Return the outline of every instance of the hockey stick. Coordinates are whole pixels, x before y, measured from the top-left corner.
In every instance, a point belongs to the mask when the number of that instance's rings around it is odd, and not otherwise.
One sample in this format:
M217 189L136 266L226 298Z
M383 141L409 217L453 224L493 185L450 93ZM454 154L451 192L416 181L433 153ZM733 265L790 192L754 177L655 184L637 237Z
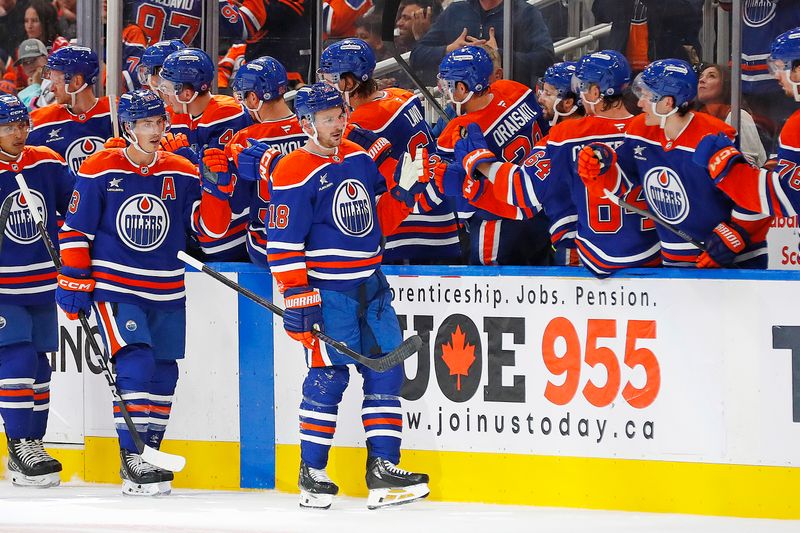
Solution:
M617 205L640 215L651 220L679 237L687 242L692 244L700 250L706 252L707 248L704 243L698 241L683 231L667 222L651 212L636 207L627 202L607 189L604 189L605 197Z
M418 351L422 344L421 338L417 335L410 337L404 341L395 349L382 357L372 358L363 355L349 348L343 343L332 338L319 330L312 333L325 343L359 363L378 372L383 372L398 365ZM183 251L178 251L178 258L194 268L209 275L218 281L279 316L283 316L284 310L257 294L229 279Z
M184 468L186 460L181 456L166 453L148 446L144 443L133 422L122 398L117 384L103 356L103 352L93 334L85 313L81 310L78 314L80 323L90 343L92 350L99 354L99 365L103 374L107 381L113 397L115 406L119 408L120 412L131 435L138 452L144 461L158 467L175 472L179 472ZM62 264L57 252L45 228L42 218L33 202L33 197L22 174L17 174L15 178L24 196L27 200L26 205L35 223L55 267L57 271L61 271Z
M0 250L2 250L2 246L4 241L5 233L10 212L12 206L16 195L12 193L5 199L0 207Z

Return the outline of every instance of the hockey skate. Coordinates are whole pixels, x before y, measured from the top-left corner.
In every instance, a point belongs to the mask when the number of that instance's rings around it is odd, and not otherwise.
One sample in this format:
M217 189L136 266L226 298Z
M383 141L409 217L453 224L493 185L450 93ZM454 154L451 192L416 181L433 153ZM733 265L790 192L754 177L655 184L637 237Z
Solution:
M366 483L369 490L368 503L367 507L372 510L388 506L406 504L425 497L430 493L428 485L429 475L421 473L412 473L399 468L388 460L376 457L369 457L367 464Z
M300 507L307 508L327 509L331 507L333 496L338 493L339 488L328 476L325 469L313 469L301 461L298 485L300 490Z
M120 453L121 461L120 476L123 482L122 491L123 495L138 496L155 496L166 495L171 492L171 481L174 477L172 472L160 469L144 461L138 454L122 449Z
M10 473L12 484L19 486L25 486L43 488L57 486L61 483L59 473L62 469L62 465L45 451L41 440L23 439L8 439L8 469Z

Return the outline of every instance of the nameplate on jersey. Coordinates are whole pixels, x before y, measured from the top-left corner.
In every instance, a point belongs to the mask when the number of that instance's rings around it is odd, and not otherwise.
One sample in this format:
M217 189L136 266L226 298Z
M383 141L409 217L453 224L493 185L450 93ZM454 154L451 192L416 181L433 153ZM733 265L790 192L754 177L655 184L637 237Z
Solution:
M356 237L367 235L373 228L372 200L363 184L356 179L345 179L339 185L334 193L332 208L333 218L337 227L345 234Z
M73 172L77 173L82 163L91 155L104 148L104 140L99 137L84 137L73 142L67 149L65 155L65 159Z
M117 212L116 223L118 234L123 242L131 249L144 252L154 250L164 242L169 230L169 218L167 210L163 202L157 196L145 193L133 195L123 203Z
M13 197L12 203L5 230L5 236L14 242L21 244L28 244L34 242L40 238L37 227L30 213L27 200L22 194L19 189L11 193ZM31 190L31 193L34 197L33 204L38 210L46 228L47 220L47 214L44 208L45 202L43 195L35 190Z
M674 224L678 224L687 218L690 209L685 189L678 174L669 167L657 166L649 170L645 175L642 181L648 204L662 219Z

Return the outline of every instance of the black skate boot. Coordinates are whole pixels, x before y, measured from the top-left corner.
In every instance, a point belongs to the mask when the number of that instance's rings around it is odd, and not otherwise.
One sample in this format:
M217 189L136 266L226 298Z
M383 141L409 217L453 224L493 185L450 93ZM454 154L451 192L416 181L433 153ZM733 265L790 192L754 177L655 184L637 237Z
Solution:
M300 507L305 508L327 509L331 507L333 496L338 493L339 488L328 476L325 469L315 469L310 467L301 461L298 485L300 489Z
M58 473L62 470L61 464L46 453L43 448L39 448L34 440L28 439L8 439L8 469L11 476L12 484L19 486L28 486L44 488L60 485L60 477Z
M34 439L32 442L41 455L48 464L52 468L54 472L59 472L62 470L62 466L60 462L54 458L45 450L44 445L42 439Z
M377 509L383 507L408 503L426 497L430 492L428 487L429 475L422 473L413 473L400 469L396 465L385 459L377 457L370 457L367 462L366 483L369 490L368 503L368 509Z
M144 461L140 455L123 449L120 452L121 461L120 476L123 482L122 487L122 491L124 495L138 496L156 496L162 494L159 486L162 482L162 476L158 468Z

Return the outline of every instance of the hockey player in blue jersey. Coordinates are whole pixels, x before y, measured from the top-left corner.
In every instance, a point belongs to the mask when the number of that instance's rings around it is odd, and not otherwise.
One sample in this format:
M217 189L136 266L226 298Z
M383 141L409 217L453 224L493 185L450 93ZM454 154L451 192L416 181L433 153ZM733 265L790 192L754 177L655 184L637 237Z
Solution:
M216 73L216 68L207 54L200 49L188 48L173 52L165 59L160 72L161 80L159 91L171 109L171 133L177 138L185 134L185 143L194 155L191 159L196 164L202 152L215 154L224 158L223 150L237 132L252 123L249 115L233 97L225 95L215 95L210 92L212 80ZM233 218L228 232L218 238L198 236L199 246L208 261L231 261L246 260L246 238L251 192L247 186L235 190L231 203ZM178 148L178 143L164 147L173 152Z
M352 109L349 121L388 140L391 145L391 156L399 161L406 151L414 158L417 150L435 151L434 138L426 121L420 97L402 88L379 89L373 75L376 64L375 56L369 45L361 39L348 38L328 46L321 54L319 76L340 91ZM439 193L432 182L427 187L411 215L387 239L384 262L437 263L458 263L461 253L458 221L452 200Z
M634 186L640 185L649 209L663 220L705 244L706 251L701 250L660 226L656 226L661 244L663 261L666 266L695 266L704 268L736 265L740 267L767 268L766 234L770 217L746 210L715 188L707 173L692 162L696 147L704 135L724 132L732 142L737 133L725 123L709 115L691 112L691 104L696 94L697 78L689 64L681 60L667 59L652 62L635 80L633 88L643 113L635 118L626 130L624 142L614 148L602 143L593 143L582 148L578 160L578 171L591 195L602 198L606 189L617 195L625 194L630 186L622 175Z
M161 85L160 71L167 57L173 52L180 50L185 49L186 45L179 39L175 39L157 42L147 47L144 51L137 67L137 78L142 87L148 89L155 91Z
M0 103L0 198L4 207L10 207L5 225L0 231L2 246L0 253L0 411L8 444L8 473L13 485L46 487L58 485L62 465L45 451L42 440L46 431L49 409L51 368L47 352L58 351L58 325L54 297L57 274L28 211L27 202L34 202L42 212L47 230L53 240L57 234L56 213L66 211L75 178L61 157L47 147L25 146L30 124L27 108L13 95L1 95ZM25 198L16 185L15 176L18 172L24 176L35 198Z
M185 297L183 265L175 255L185 248L187 234L218 236L226 232L231 214L229 203L234 181L230 173L218 172L214 155L203 157L203 172L198 184L197 168L184 158L158 149L169 123L163 101L152 91L140 90L122 95L119 105L120 127L130 146L101 150L82 164L59 237L63 265L55 300L70 318L94 310L107 353L114 360L120 394L142 439L151 447L158 449L167 426L178 375L178 360L185 356ZM152 495L169 493L173 473L144 463L118 410L113 413L120 446L123 493L129 495Z
M102 149L105 142L113 136L109 98L98 98L95 94L94 89L99 77L99 66L97 54L89 48L76 46L68 46L57 50L48 57L45 75L50 81L56 102L31 112L33 126L28 143L37 146L48 146L64 158L72 171L76 173L83 161L98 150Z
M398 168L398 185L388 192L373 159L357 145L343 138L348 113L338 91L322 83L299 89L294 108L309 139L305 146L280 159L271 175L271 203L277 215L268 225L268 261L285 299L284 327L288 334L305 345L309 369L304 382L300 412L301 464L299 478L302 507L328 508L338 488L325 471L335 430L339 404L349 380L351 359L321 344L312 333L316 327L362 353L375 355L395 349L402 339L387 280L381 272L382 237L393 230L410 212L427 171L421 157L414 162L407 153ZM402 421L399 397L404 371L398 366L381 374L356 363L356 369L364 378L362 413L368 451L366 479L369 509L409 502L428 495L428 476L399 469Z

